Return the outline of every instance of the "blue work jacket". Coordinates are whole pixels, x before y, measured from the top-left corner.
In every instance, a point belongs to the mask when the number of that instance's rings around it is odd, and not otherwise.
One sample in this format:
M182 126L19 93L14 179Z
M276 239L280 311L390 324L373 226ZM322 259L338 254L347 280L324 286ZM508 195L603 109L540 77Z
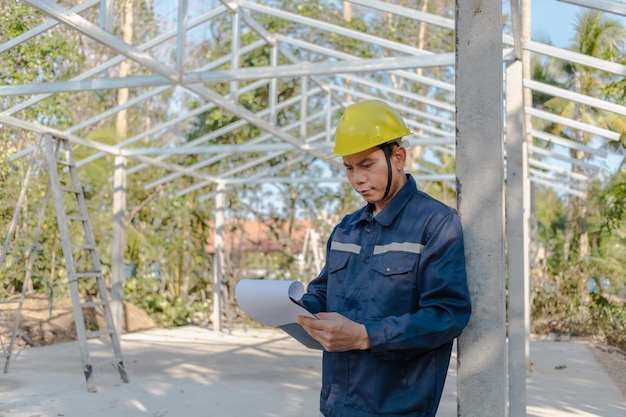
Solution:
M324 352L320 412L329 417L397 417L401 416L432 417L438 408L449 364L453 341L468 323L471 309L467 285L462 228L456 211L418 190L413 178L407 175L408 181L381 212L373 217L372 206L368 205L344 218L334 229L327 244L326 264L317 278L310 282L302 301L310 312L337 312L366 327L371 346L367 351Z

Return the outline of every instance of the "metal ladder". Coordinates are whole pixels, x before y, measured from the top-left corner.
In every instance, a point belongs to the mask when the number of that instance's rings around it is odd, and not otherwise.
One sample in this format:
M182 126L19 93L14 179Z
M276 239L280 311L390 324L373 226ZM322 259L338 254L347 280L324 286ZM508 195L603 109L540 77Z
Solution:
M0 338L3 355L5 359L3 373L8 373L9 366L18 333L21 315L27 290L30 286L33 271L33 267L35 259L39 250L38 242L42 227L46 209L49 192L49 182L42 205L39 211L37 225L33 241L30 245L13 245L12 241L15 235L18 224L21 209L25 202L30 179L33 171L37 169L37 161L41 154L41 150L39 146L30 155L31 160L28 166L26 174L7 234L3 243L0 253L0 267L3 265L8 255L13 255L17 260L19 257L18 252L24 252L28 260L25 264L25 274L19 298L6 299L0 300L0 305L4 305L17 304L9 346L6 347Z
M88 391L97 392L94 380L93 369L90 357L88 340L109 335L116 363L113 364L117 369L123 382L129 382L123 360L119 334L116 329L112 314L107 290L85 201L84 193L79 178L70 142L62 138L56 138L49 134L44 134L42 140L43 149L49 175L48 189L52 196L56 210L57 223L61 241L72 304L77 337ZM106 324L103 329L92 330L93 322L88 325L85 309L95 310L99 306L102 310ZM11 350L15 337L15 331L11 341ZM89 295L81 298L81 291ZM24 296L23 292L20 303L20 311Z

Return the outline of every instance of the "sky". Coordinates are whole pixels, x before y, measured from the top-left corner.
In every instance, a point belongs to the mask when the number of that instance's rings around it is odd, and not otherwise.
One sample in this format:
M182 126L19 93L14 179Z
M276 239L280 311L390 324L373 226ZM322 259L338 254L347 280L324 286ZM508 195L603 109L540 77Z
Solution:
M573 43L575 31L575 25L578 13L584 8L567 3L555 0L532 0L531 7L531 25L532 39L541 42L550 43L555 46L563 48L569 47Z
M556 0L531 0L531 39L546 43L549 39L552 45L563 48L569 47L573 42L575 34L575 26L578 14L583 10L589 10L582 7ZM621 20L626 26L626 17L616 15L607 13L607 15L616 20ZM510 13L510 7L507 1L506 8L504 11Z
M568 48L573 44L575 35L575 25L580 12L589 9L556 0L531 0L531 35L532 39L540 42L549 43L555 46L563 48ZM610 172L615 172L623 157L611 154L605 161L607 167ZM620 16L615 14L607 13L605 14L615 20L621 20L626 27L626 17ZM510 6L507 1L503 8L503 13L510 13Z

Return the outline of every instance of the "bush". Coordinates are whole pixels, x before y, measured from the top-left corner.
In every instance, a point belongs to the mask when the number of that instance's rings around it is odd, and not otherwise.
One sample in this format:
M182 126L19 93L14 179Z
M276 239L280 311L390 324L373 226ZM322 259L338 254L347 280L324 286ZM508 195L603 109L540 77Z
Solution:
M562 278L558 285L550 286L548 290L540 288L534 290L532 300L532 312L533 332L543 334L553 332L570 334L574 336L588 336L608 345L616 347L622 350L626 350L626 309L623 301L616 299L610 299L599 293L585 294L580 287L581 280L575 277Z
M125 286L125 301L132 303L145 310L155 321L159 326L167 328L192 324L200 325L204 325L208 324L207 313L209 310L209 306L205 296L201 296L199 292L191 294L183 294L178 297L174 296L171 292L161 288L161 282L151 277L139 275L128 280Z
M626 351L626 309L623 302L612 302L600 294L591 294L591 302L590 307L591 313L591 327L595 334L599 338L609 345L614 346L622 350Z

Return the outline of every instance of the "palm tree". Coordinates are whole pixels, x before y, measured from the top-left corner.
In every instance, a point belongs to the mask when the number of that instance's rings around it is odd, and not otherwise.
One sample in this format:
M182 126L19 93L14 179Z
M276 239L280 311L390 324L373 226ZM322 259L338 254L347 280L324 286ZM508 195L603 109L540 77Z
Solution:
M576 24L577 35L574 43L570 49L580 53L611 61L614 61L624 54L624 40L626 36L626 29L619 21L605 17L602 13L590 10L580 14ZM615 131L626 132L626 120L620 115L584 105L580 103L557 97L547 100L543 107L555 114L595 126ZM562 68L562 86L577 93L592 97L603 97L607 86L614 80L606 73L574 63L566 63ZM579 259L586 260L589 255L589 242L586 223L587 207L586 196L578 197L570 196L563 254L563 259L566 263L570 256L570 247L574 236L578 236ZM550 133L564 137L580 143L588 144L593 138L589 133L558 124L549 126ZM586 157L582 151L571 148L570 152L573 159L581 160ZM579 165L573 163L571 169L573 173L581 173L584 169Z

